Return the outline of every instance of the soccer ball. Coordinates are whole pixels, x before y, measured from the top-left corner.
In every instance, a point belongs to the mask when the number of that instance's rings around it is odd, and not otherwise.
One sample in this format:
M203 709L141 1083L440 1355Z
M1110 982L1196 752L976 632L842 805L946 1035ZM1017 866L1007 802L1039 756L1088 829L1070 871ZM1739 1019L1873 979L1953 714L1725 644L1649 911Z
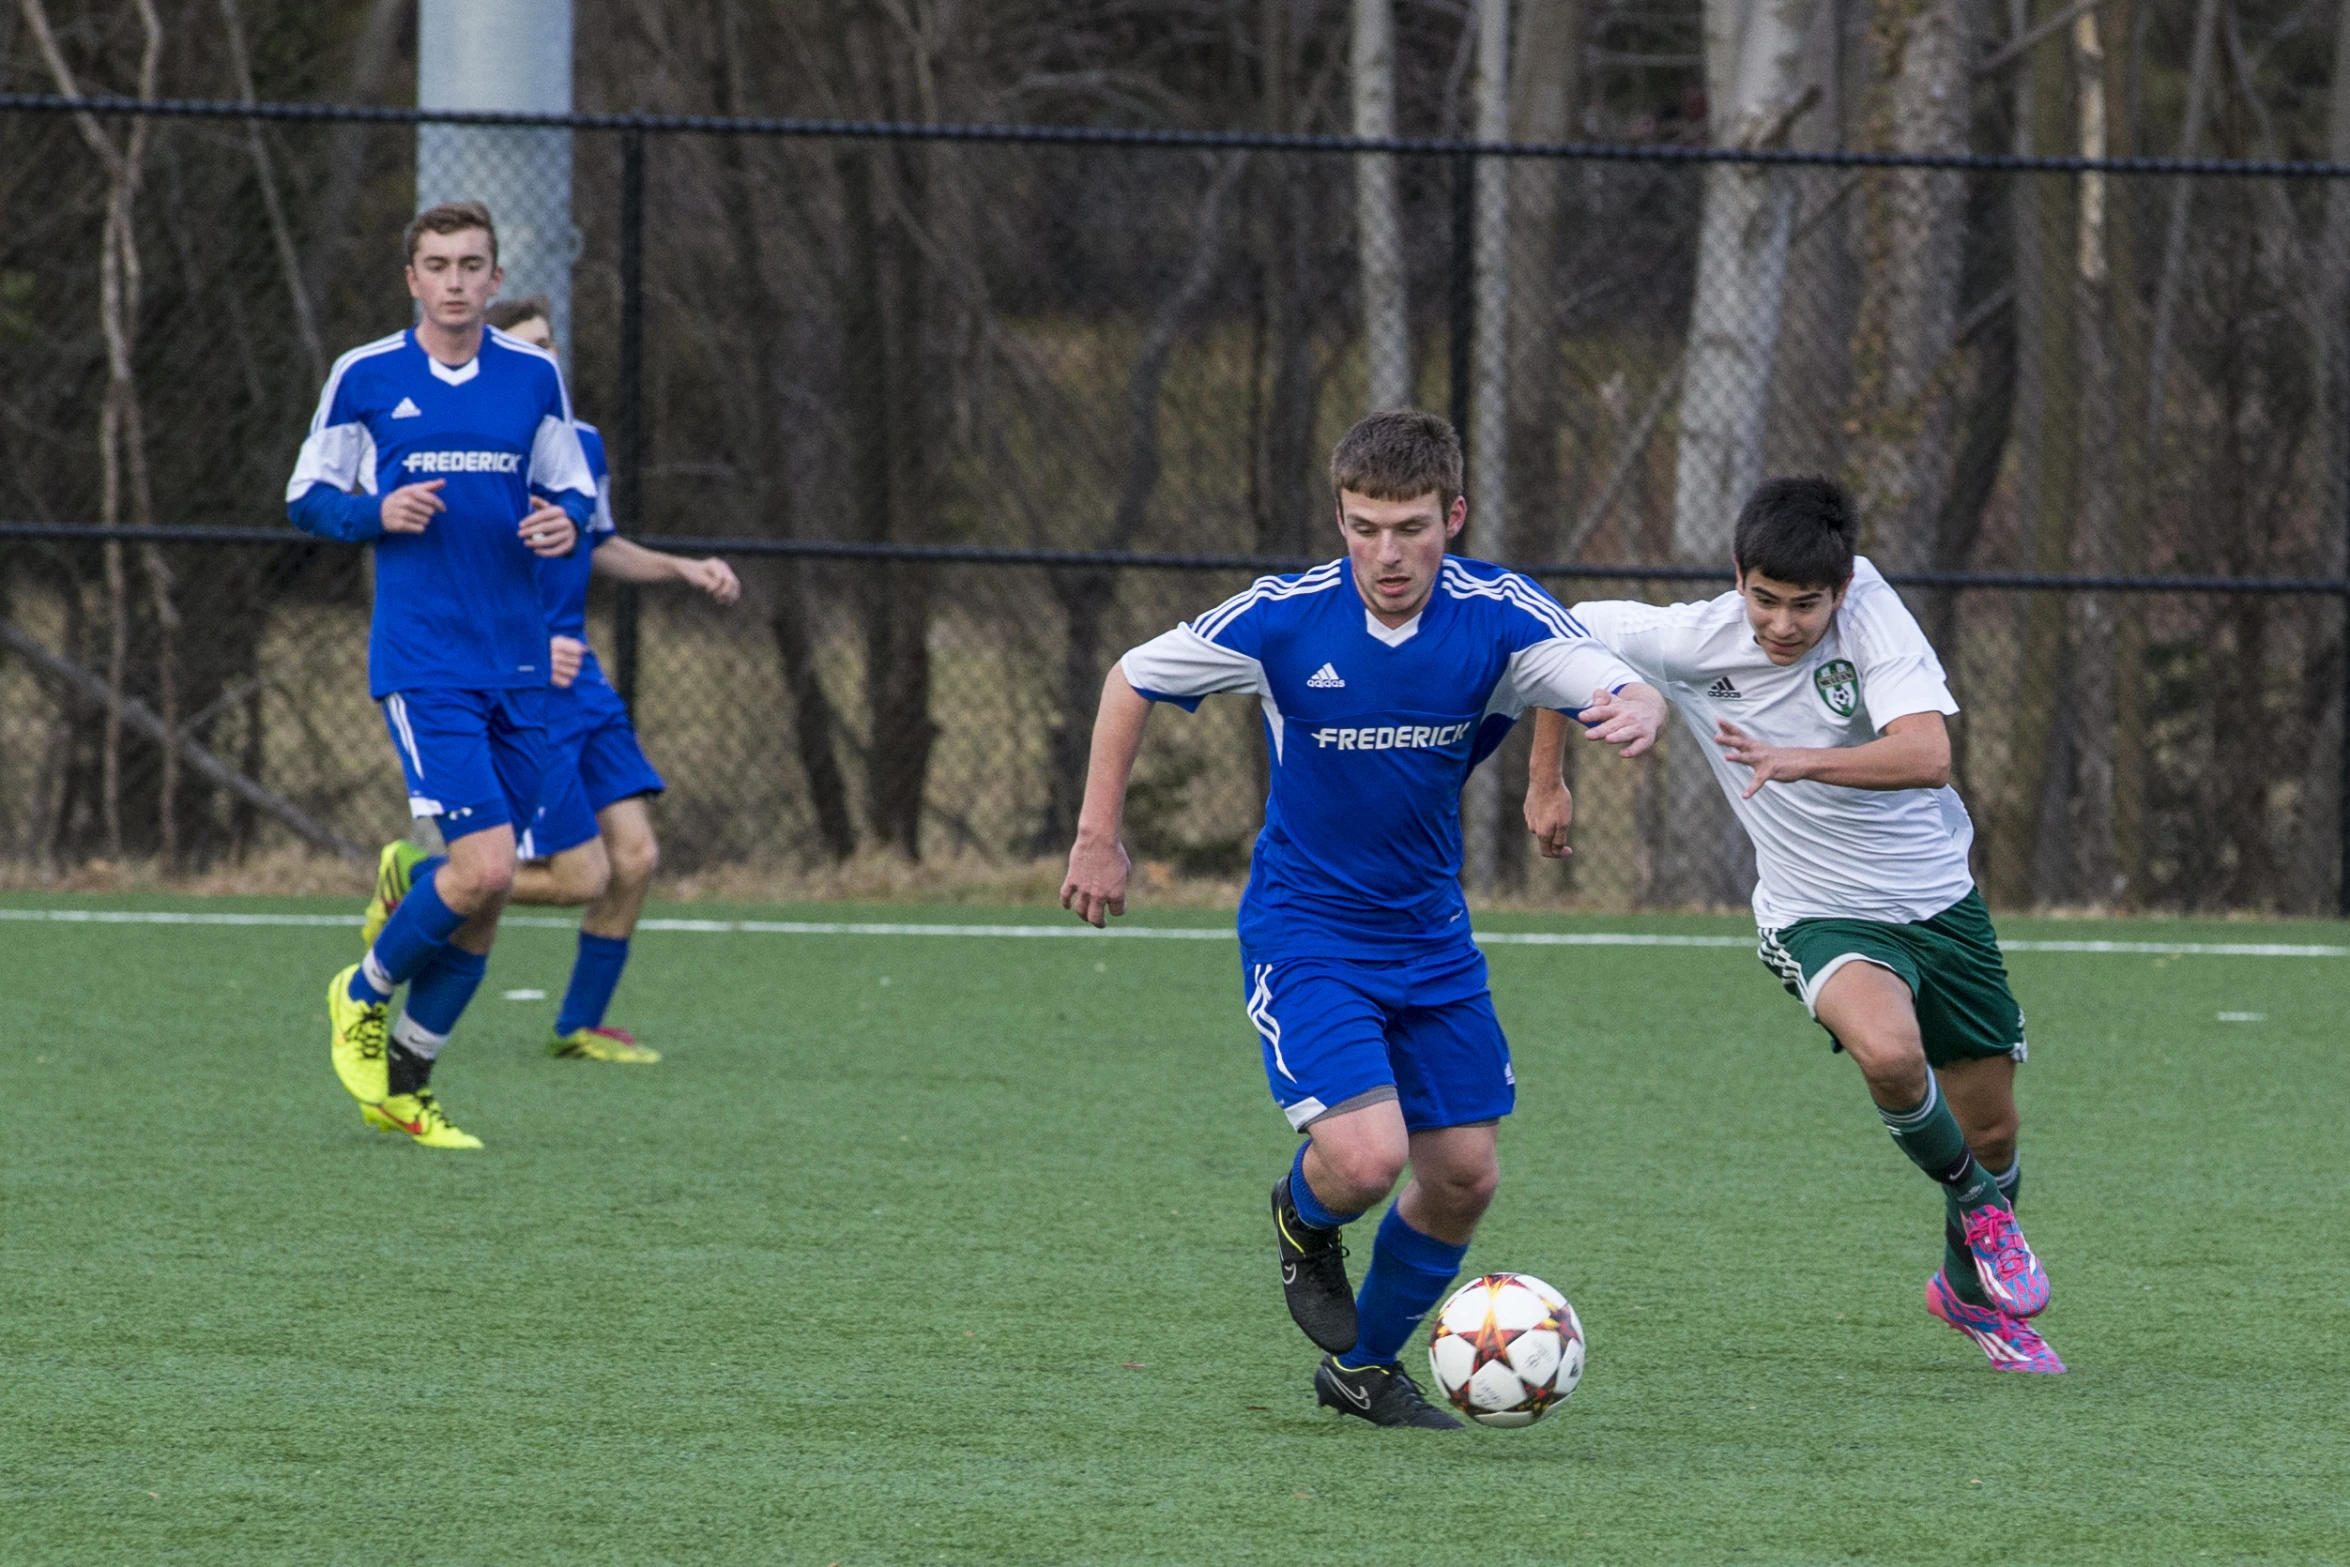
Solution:
M1496 1273L1477 1278L1457 1291L1440 1309L1430 1343L1430 1363L1436 1382L1458 1411L1481 1424L1499 1427L1529 1426L1573 1393L1584 1368L1586 1347L1579 1319L1566 1297L1540 1279L1520 1273Z

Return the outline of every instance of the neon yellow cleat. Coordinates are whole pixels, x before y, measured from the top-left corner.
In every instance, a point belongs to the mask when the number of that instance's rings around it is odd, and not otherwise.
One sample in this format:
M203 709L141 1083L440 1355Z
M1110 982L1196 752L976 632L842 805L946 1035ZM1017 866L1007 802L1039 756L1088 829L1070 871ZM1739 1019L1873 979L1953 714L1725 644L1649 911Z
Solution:
M387 1044L388 1040L389 998L383 998L369 1004L351 1000L348 989L360 966L355 963L335 974L328 992L331 1061L342 1084L365 1108L381 1101L388 1096Z
M385 845L380 854L377 880L361 929L363 950L371 949L376 939L411 887L415 868L432 855L421 845L402 839Z
M420 1146L453 1149L477 1149L483 1146L481 1140L456 1128L439 1105L431 1089L426 1086L414 1094L390 1096L378 1105L363 1106L363 1117L380 1130L403 1133Z
M564 1059L580 1059L618 1063L651 1064L663 1059L659 1052L638 1043L633 1035L624 1030L605 1027L585 1027L567 1035L553 1035L547 1046L547 1054Z

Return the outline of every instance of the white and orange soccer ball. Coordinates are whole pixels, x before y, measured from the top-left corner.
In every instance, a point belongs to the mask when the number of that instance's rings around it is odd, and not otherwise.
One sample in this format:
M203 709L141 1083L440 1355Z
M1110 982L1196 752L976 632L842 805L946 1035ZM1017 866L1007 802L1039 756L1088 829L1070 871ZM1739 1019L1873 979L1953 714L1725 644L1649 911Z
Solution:
M1431 1371L1446 1398L1462 1415L1487 1426L1520 1427L1538 1420L1572 1393L1584 1369L1586 1349L1582 1327L1572 1306L1561 1293L1531 1274L1497 1273L1479 1277L1455 1292L1438 1313L1430 1344Z

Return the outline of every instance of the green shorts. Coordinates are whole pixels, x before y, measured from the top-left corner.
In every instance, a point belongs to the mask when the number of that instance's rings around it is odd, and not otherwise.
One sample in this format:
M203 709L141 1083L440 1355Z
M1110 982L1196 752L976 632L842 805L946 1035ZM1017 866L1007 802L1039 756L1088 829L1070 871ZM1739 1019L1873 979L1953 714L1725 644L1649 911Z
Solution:
M1961 1059L2007 1056L2019 1061L2027 1058L2023 1014L2010 989L1999 945L1979 892L1971 889L1964 899L1926 921L1902 924L1854 919L1813 918L1761 933L1758 956L1815 1017L1820 988L1845 964L1856 961L1874 963L1899 976L1912 993L1927 1059L1937 1067Z

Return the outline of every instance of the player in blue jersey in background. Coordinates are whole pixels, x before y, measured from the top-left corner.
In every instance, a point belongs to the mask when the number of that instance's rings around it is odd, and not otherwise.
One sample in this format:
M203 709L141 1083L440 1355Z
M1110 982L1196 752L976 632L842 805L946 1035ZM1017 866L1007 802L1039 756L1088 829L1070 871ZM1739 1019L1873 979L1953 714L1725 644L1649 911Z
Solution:
M434 1062L480 982L514 872L517 836L536 814L544 758L549 652L537 562L571 554L597 496L553 356L485 327L486 310L501 281L492 216L478 203L448 203L420 213L406 232L406 281L419 309L416 327L346 353L333 367L288 488L288 514L305 532L375 546L377 567L368 675L407 782L411 814L437 817L448 854L416 866L416 885L372 936L363 961L337 975L328 989L332 1063L369 1123L435 1148L480 1147L449 1121L428 1083ZM389 1002L400 983L411 987L401 1019L392 1025Z
M585 906L573 968L547 1048L556 1057L650 1064L661 1058L627 1031L605 1026L606 1011L619 982L659 852L648 802L665 784L643 753L627 710L586 641L586 608L590 573L639 584L675 582L701 589L720 605L735 604L742 589L734 571L720 558L693 559L650 549L617 536L609 503L609 477L602 439L592 426L574 421L598 486L598 505L583 548L572 556L540 562L542 601L550 634L555 688L549 695L549 761L538 814L520 843L523 859L509 901L520 905ZM556 348L546 300L535 297L493 305L489 319L498 328L553 353Z
M1061 901L1097 928L1124 910L1129 863L1119 832L1126 790L1152 705L1232 691L1259 698L1272 759L1271 788L1238 918L1246 1002L1275 1100L1305 1141L1272 1192L1278 1251L1290 1313L1325 1355L1313 1379L1321 1404L1384 1425L1456 1428L1460 1422L1427 1403L1397 1356L1449 1285L1498 1183L1497 1122L1514 1108L1515 1078L1460 887L1462 785L1529 705L1577 713L1591 735L1635 755L1654 744L1666 704L1529 579L1445 551L1467 520L1457 434L1435 415L1402 409L1365 418L1339 442L1330 467L1345 558L1295 576L1263 578L1218 608L1127 653L1107 678L1094 730L1086 794ZM1339 1231L1386 1197L1408 1164L1412 1177L1382 1220L1359 1295L1350 1288Z

